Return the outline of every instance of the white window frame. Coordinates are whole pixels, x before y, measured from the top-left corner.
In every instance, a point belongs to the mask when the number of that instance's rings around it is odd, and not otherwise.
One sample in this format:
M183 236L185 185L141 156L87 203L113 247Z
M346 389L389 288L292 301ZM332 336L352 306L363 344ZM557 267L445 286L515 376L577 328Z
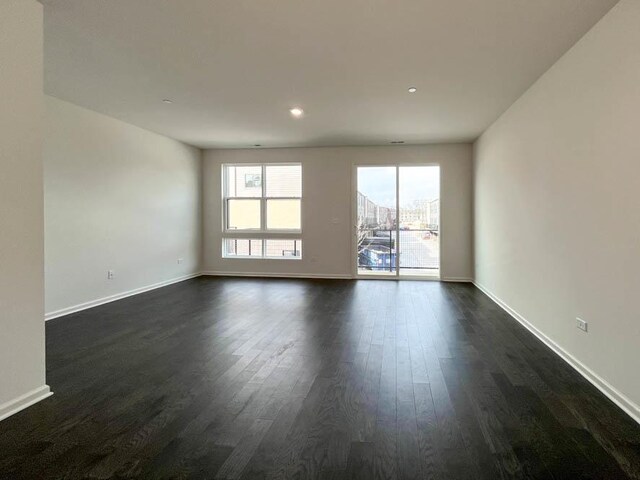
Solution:
M264 255L267 240L286 240L297 241L302 249L302 234L304 221L303 216L303 199L304 195L302 178L303 170L302 164L298 162L260 163L226 163L221 165L221 171L222 231L221 254L223 259L266 260L302 260L302 250L299 257L272 257ZM301 173L301 189L299 197L266 197L267 181L266 169L272 166L299 166ZM227 176L228 167L261 167L262 188L260 197L228 197L229 182ZM300 229L267 229L267 204L268 200L298 200L300 204ZM228 229L228 200L260 200L260 228L254 229ZM225 243L226 239L246 239L262 241L263 256L231 255L227 256L225 252Z
M222 227L225 234L251 233L262 234L269 234L276 233L295 235L301 235L303 222L302 216L303 204L303 199L302 180L301 183L301 192L300 197L266 197L267 183L266 168L272 166L299 166L301 170L301 179L302 177L302 163L289 163L244 163L222 164L222 200L223 206L222 219L223 223ZM226 177L226 172L228 167L261 167L261 197L232 197L228 196L228 181ZM267 229L267 202L270 200L300 200L300 229ZM228 226L228 204L229 200L260 200L260 227L257 229L230 229Z
M265 237L258 238L251 236L245 236L241 237L237 236L228 236L222 238L222 258L229 259L240 259L263 260L275 260L279 261L284 260L291 260L296 261L302 259L302 238L285 238L281 237L275 238L263 238ZM262 255L259 256L255 255L227 255L225 251L225 246L224 242L227 240L254 240L262 242ZM266 250L266 244L268 240L287 240L297 242L299 246L298 250L301 254L298 256L268 256L265 254Z

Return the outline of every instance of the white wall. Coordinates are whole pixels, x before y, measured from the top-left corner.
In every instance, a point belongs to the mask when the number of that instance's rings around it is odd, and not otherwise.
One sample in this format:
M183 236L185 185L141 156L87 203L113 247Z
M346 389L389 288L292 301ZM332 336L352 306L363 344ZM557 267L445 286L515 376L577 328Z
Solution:
M640 420L640 387L640 307L637 300L640 289L640 140L640 1L623 0L521 97L475 144L475 258L476 282L513 309L549 339L575 359L574 363L596 382L602 381L601 387ZM589 322L589 333L585 334L576 328L577 315Z
M452 145L318 148L301 148L234 150L209 150L205 152L203 169L204 229L203 258L205 271L221 273L294 274L301 275L352 276L352 167L358 164L420 164L439 164L441 168L441 240L441 274L444 279L470 279L472 275L472 152L471 145L453 144ZM221 165L225 163L238 163L301 162L303 167L303 248L303 259L299 261L228 259L221 258L221 227L222 223L221 186Z
M2 94L2 105L0 109L0 419L18 409L48 394L49 389L45 384L45 353L43 307L43 208L41 151L42 147L42 112L43 108L42 79L42 6L34 0L3 0L0 4L0 90Z
M199 271L201 240L201 151L168 138L51 97L46 97L46 124L44 150L45 206L45 306L49 316L66 312L75 306L181 277ZM107 279L107 270L115 270L115 279Z

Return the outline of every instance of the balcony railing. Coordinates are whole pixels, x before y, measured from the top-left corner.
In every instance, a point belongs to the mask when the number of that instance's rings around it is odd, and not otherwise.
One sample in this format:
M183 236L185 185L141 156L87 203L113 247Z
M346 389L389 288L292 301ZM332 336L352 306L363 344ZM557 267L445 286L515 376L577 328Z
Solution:
M439 266L439 245L437 228L423 229L401 229L398 233L395 229L361 228L358 233L358 267L365 270L394 272L396 268L396 263L399 259L399 266L401 270L437 270Z

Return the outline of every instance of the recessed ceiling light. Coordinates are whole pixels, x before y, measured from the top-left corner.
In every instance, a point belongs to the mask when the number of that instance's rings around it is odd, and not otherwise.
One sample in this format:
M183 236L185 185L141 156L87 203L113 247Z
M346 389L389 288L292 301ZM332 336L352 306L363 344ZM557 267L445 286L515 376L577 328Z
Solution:
M410 93L414 93L417 92L417 88L415 87L410 87L409 89L408 87L408 92Z
M163 99L162 102L166 104L171 104L173 103L172 100L168 99Z
M301 117L304 113L303 109L299 107L294 107L289 110L291 115L294 117L298 118Z

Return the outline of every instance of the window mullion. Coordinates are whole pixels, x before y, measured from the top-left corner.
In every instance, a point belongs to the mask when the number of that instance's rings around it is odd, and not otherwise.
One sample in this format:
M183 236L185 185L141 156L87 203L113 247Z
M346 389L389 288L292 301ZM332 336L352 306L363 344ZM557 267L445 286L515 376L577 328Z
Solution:
M266 209L266 184L267 180L266 173L266 164L262 164L261 168L262 170L262 186L261 209L261 229L263 232L267 230ZM263 246L263 252L264 250L264 244Z

